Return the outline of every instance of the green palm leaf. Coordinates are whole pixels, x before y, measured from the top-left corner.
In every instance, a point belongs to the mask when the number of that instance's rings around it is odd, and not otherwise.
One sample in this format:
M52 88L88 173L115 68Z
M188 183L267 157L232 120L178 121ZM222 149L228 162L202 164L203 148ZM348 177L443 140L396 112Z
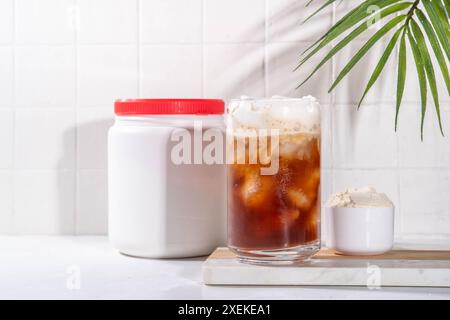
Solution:
M447 17L445 9L441 1L437 0L438 1L433 1L431 2L437 14L441 20L442 24L447 28L445 30L447 35L450 35L450 30L449 32L450 24Z
M368 51L375 43L394 27L407 18L407 15L401 15L392 19L371 37L355 55L349 62L342 70L339 74L334 82L328 92L331 92L340 82L348 73L354 66Z
M446 14L445 9L441 2L439 0L437 1L432 1L431 4L433 6L434 10L439 18L442 26L443 26L443 30L448 42L450 43L450 25L449 20Z
M416 42L412 36L410 29L408 25L408 31L407 33L410 45L413 55L415 62L419 82L419 86L421 98L421 124L420 128L421 136L423 142L423 135L424 123L427 105L427 90L426 77L424 65L422 57L420 51Z
M403 29L400 29L396 31L391 40L388 44L383 54L373 72L369 80L362 97L358 105L358 109L359 109L365 97L371 88L378 78L385 66L396 44L402 30Z
M436 12L435 8L429 0L423 0L423 2L424 6L433 26L437 36L446 54L449 61L450 63L450 43L449 38L447 34L446 29L444 24L439 17L438 13Z
M434 102L439 124L439 127L442 135L444 135L443 131L440 111L440 107L439 98L436 81L434 69L428 50L425 40L424 36L420 28L413 18L411 21L411 27L424 63L425 70L430 88Z
M396 104L395 127L395 132L397 129L398 121L398 117L405 86L407 64L406 59L406 50L405 33L404 31L400 42L399 57L398 69L397 84L397 95Z
M441 72L449 94L450 96L450 80L449 71L443 54L436 35L430 23L427 18L421 10L417 9L416 12L419 19L427 35L429 42L431 45L441 70Z
M334 25L323 35L316 41L311 45L304 50L301 54L301 56L305 54L308 51L315 46L321 41L331 32L340 24L343 19L351 15L357 8L356 8L352 10L348 13L348 14ZM311 18L319 12L317 10L312 16L308 17L309 19ZM313 0L310 0L307 4L306 6L309 6ZM303 24L307 21L303 19L302 24Z
M338 0L327 0L326 3L325 3L310 15L302 22L304 23L306 22L316 15L321 11L327 7L332 4ZM306 5L307 6L309 6L313 1L314 0L310 0Z
M354 39L369 28L369 23L363 22L347 36L336 45L330 51L320 62L314 69L310 74L298 87L302 86L306 82L327 62L337 53L342 49ZM394 13L404 10L409 7L413 3L407 2L405 3L400 3L396 5L391 6L381 11L379 18L381 19ZM299 64L294 71L300 67Z
M331 85L329 92L335 89L354 67L371 49L378 42L392 30L397 29L384 50L367 83L358 105L358 109L382 73L397 44L400 43L398 54L395 114L395 130L397 130L400 110L406 85L407 57L406 48L408 42L412 52L419 82L421 105L421 138L423 139L424 122L427 106L427 94L430 90L438 120L439 129L443 135L439 96L436 77L436 70L440 71L448 93L450 96L450 67L446 64L450 62L450 0L362 0L301 54L297 69L307 62L321 50L336 40L339 40L314 67L313 70L299 86L310 80L323 66L368 29L369 22L374 18L382 19L391 16L395 16L383 25L356 53L345 65ZM336 0L323 0L322 4L307 20L322 10L336 2ZM439 67L435 69L432 60L434 56ZM305 0L309 6L315 0ZM372 5L376 6L374 11L370 10Z
M450 0L443 0L445 7L447 15L447 18L450 18Z
M370 5L375 4L381 9L389 5L399 2L399 0L368 0L362 3L361 5L354 9L353 13L347 15L338 22L320 39L302 53L302 55L304 54L314 47L315 48L300 60L299 66L303 65L307 61L320 50L332 41L354 26L368 17L373 15L373 13L369 12L368 9Z

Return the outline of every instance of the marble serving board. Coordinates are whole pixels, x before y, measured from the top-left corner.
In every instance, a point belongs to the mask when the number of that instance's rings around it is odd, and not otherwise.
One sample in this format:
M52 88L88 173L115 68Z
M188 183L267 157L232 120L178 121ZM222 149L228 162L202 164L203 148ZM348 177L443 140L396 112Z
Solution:
M382 255L372 256L348 256L340 255L329 249L323 249L310 260L292 265L284 266L268 266L252 265L240 263L228 248L218 248L208 257L203 266L203 282L208 285L293 285L316 286L365 286L374 287L381 286L436 287L450 287L450 251L394 250Z

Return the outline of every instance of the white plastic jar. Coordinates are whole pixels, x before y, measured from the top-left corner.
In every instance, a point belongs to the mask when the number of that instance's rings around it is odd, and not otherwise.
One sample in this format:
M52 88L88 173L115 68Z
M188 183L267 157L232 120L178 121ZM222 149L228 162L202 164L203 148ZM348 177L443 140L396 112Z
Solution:
M220 100L192 99L143 99L139 100L120 100L115 103L116 120L109 132L108 141L109 227L109 237L113 246L121 252L128 255L153 258L172 258L197 256L209 254L218 246L226 242L226 177L225 166L220 163L208 163L198 158L199 146L202 150L207 142L198 142L199 136L204 139L204 132L212 130L224 137L223 126L224 101Z

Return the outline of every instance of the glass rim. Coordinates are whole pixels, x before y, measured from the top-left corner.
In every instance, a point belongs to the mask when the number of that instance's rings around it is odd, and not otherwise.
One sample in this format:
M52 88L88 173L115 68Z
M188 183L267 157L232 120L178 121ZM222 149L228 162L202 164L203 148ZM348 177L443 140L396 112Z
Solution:
M318 99L310 95L305 95L307 96L299 97L287 97L283 96L263 97L249 97L233 98L228 101L228 105L229 104L233 102L240 102L251 101L262 102L269 101L267 102L274 101L303 101L308 98L312 98L314 100L318 103L319 103Z

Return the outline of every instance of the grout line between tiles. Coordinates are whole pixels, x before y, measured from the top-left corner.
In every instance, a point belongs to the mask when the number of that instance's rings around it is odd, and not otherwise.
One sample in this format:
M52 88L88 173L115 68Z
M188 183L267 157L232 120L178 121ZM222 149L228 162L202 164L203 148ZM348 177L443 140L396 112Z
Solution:
M136 41L137 45L137 83L138 89L137 87L138 97L142 99L142 62L141 41L141 18L140 14L141 10L140 11L141 5L141 0L136 0L136 19L137 37Z
M31 43L25 44L27 43L17 44L16 42L15 46L19 48L39 47L52 48L71 47L75 46L74 45L74 42L72 42L70 43ZM90 45L85 45L88 46Z
M75 110L75 129L74 146L75 150L74 169L74 175L73 179L74 183L73 196L73 227L72 231L73 235L77 235L78 209L78 161L79 157L78 138L78 115L79 101L78 97L79 93L79 50L79 13L79 0L76 0L75 4L74 37L75 41L74 45L75 49Z
M401 169L403 169L400 165L400 141L398 131L396 134L397 151L396 149L397 157L397 170L396 174L397 184L397 199L398 203L397 205L398 209L396 214L400 217L396 220L399 224L398 229L399 235L400 237L403 233L403 212L401 202L402 202L401 197L402 192L401 192L400 188L401 176Z
M171 41L163 42L159 41L155 42L140 41L141 46L184 46L201 45L203 41L181 42L177 42ZM210 45L246 45L265 44L265 41L206 41L203 43ZM136 42L121 42L123 43L115 42L116 43L108 42L91 42L93 43L79 41L79 47L87 46L91 47L106 46L127 46L134 45ZM16 44L17 47L31 47L35 46L56 47L70 46L74 43L52 43L39 42L35 43L24 43ZM311 40L306 39L304 40L268 40L267 43L270 44L299 44L310 43L315 40ZM6 47L11 46L11 43L0 43L0 47Z
M330 173L331 179L331 193L335 193L335 183L334 172L335 168L334 163L335 139L334 134L334 129L335 109L334 107L336 98L335 95L335 91L331 91L330 120L330 131L329 129L331 145L330 149L330 159L331 175ZM335 74L335 57L332 57L331 64L331 68L330 72L331 74L331 81L333 81ZM332 25L336 22L336 3L334 3L331 11L331 15Z
M189 42L140 42L140 46L192 46L205 44L206 45L215 45L219 46L236 45L250 45L281 44L289 44L294 45L311 44L312 40L292 41L270 41L225 41L215 42L211 41ZM84 43L80 42L79 45L81 47L124 47L134 45L137 43L135 42L119 43ZM20 44L15 46L20 47L66 47L74 45L69 43L68 44L40 43L36 43L34 44ZM0 44L0 47L6 47L10 46L10 44Z
M15 194L16 176L15 172L16 166L16 158L15 154L17 138L16 137L16 86L17 88L16 79L16 21L16 1L13 1L13 21L12 25L13 30L12 41L12 66L13 70L12 77L12 89L13 93L12 98L12 102L13 106L12 111L12 138L13 140L11 148L12 148L12 162L11 166L12 170L11 185L11 198L12 208L10 225L12 229L9 231L13 234L17 234L17 229L15 221L15 211L16 207L15 200Z

